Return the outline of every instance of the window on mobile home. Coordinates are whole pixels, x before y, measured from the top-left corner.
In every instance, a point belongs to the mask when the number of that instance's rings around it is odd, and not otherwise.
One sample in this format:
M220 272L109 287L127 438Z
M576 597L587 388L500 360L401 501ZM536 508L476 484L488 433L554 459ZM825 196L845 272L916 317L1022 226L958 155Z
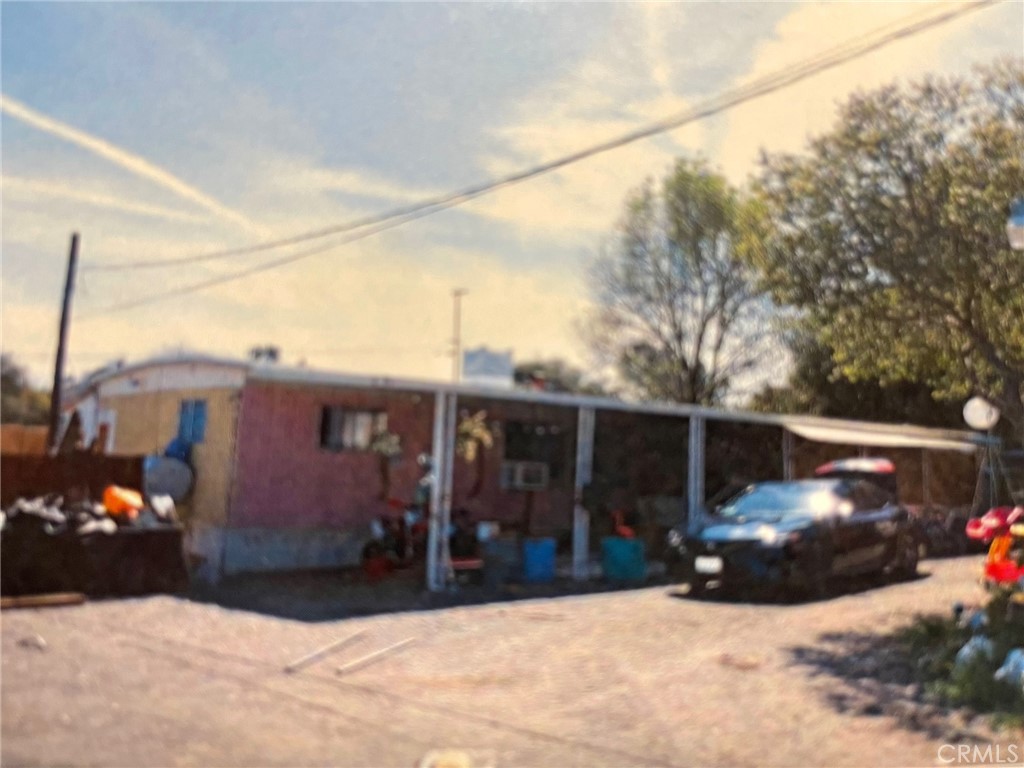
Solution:
M332 451L353 450L368 450L374 436L387 430L387 414L383 412L351 410L340 406L323 406L320 425L320 444L323 449Z
M566 446L566 434L564 429L556 424L510 421L505 423L505 447L504 458L509 461L541 462L548 465L550 477L553 481L561 478L565 468Z

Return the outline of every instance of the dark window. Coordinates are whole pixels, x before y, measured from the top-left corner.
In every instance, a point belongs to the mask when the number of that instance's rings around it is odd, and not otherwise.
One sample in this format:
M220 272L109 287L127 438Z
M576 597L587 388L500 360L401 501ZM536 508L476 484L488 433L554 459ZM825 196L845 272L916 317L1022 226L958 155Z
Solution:
M561 478L565 467L566 433L564 427L545 423L507 422L505 426L505 459L511 461L543 462L549 466L549 479L554 480Z
M322 409L320 425L320 448L333 451L352 450L368 450L375 435L387 431L387 416L386 412L352 410L339 406L326 406Z
M178 438L189 443L202 443L204 440L207 415L207 405L205 400L183 400L180 405L179 415Z
M856 511L875 511L882 508L891 501L891 496L888 492L873 483L864 481L860 481L854 484L852 496Z

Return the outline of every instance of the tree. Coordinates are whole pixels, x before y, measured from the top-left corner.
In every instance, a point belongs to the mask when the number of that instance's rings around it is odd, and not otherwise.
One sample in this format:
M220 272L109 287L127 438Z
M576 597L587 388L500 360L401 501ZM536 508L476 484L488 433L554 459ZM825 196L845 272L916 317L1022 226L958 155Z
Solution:
M798 307L835 359L834 372L855 381L876 379L884 385L905 381L925 382L944 400L982 394L998 404L1021 436L1024 429L1024 258L1010 251L1004 231L1008 202L1024 190L1024 69L1019 61L1001 61L979 70L974 77L926 80L906 87L892 86L850 98L831 132L812 141L807 154L767 156L756 187L757 203L750 221L759 236L748 241L743 255L756 266L778 302Z
M24 369L15 363L11 355L3 354L0 358L0 420L4 423L13 423L43 425L49 422L50 397L48 393L36 390L30 386Z
M788 332L786 341L794 360L787 383L780 387L766 386L751 399L749 406L754 410L777 413L794 413L889 422L907 422L927 426L954 428L963 426L958 403L936 399L927 383L913 381L904 381L882 384L876 378L853 381L836 371L832 350L818 340L811 329L797 328Z
M629 391L644 397L710 405L720 402L736 379L754 368L762 352L769 304L755 286L752 271L735 254L743 202L722 176L712 172L701 162L679 160L657 191L650 181L629 196L615 242L598 257L591 274L591 292L596 308L587 319L585 337L600 360L613 364Z
M600 383L587 379L584 373L563 360L557 359L549 359L524 362L516 366L514 372L514 380L517 387L537 389L550 392L568 393L601 396L609 394Z

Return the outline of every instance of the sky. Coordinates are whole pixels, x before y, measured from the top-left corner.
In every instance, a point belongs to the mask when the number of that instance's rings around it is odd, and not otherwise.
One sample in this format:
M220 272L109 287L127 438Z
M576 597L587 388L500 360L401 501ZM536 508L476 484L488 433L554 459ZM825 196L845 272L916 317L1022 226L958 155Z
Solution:
M589 307L586 269L613 232L627 194L648 179L662 177L677 157L702 157L740 186L756 171L759 152L798 152L834 122L837 105L855 91L932 74L964 73L999 56L1024 56L1024 2L1007 0L706 120L596 157L435 215L248 277L148 305L127 307L141 298L223 276L309 248L313 244L164 268L100 271L103 264L171 259L273 240L383 212L555 158L665 117L881 27L950 7L931 2L727 3L10 3L0 4L0 160L2 347L41 384L51 376L70 234L79 231L81 243L66 370L77 377L118 357L131 361L176 349L241 358L253 346L276 345L286 363L351 372L442 379L451 377L452 290L462 287L462 345L513 351L516 361L556 356L592 370L579 330Z

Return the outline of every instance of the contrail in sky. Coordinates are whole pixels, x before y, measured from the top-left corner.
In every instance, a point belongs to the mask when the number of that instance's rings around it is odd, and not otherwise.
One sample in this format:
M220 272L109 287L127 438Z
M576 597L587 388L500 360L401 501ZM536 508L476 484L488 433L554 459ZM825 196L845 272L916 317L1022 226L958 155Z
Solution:
M6 197L20 197L24 199L33 200L41 197L63 199L78 201L94 206L174 221L197 223L209 223L210 217L208 213L190 213L161 206L137 202L74 186L7 175L2 175L0 181Z
M268 231L241 213L228 207L164 169L137 155L120 148L104 140L42 114L4 94L0 94L0 110L10 116L43 132L77 145L88 151L109 161L136 175L147 179L175 193L184 199L204 208L224 220L229 221L251 233L266 236Z

